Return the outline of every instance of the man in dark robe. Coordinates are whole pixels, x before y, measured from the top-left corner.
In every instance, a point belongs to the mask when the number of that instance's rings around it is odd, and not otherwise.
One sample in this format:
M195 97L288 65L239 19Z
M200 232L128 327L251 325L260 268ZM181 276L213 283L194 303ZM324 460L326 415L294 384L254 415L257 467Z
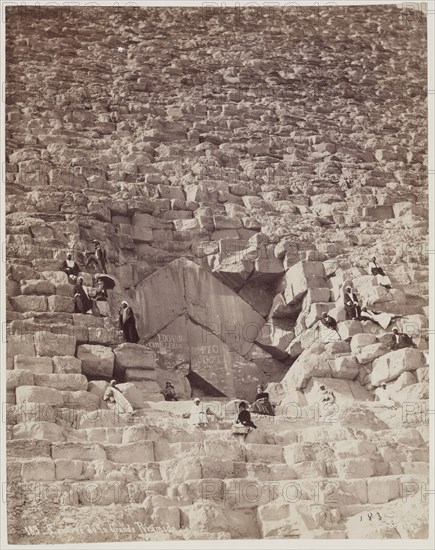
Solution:
M246 402L241 402L239 405L239 409L238 418L237 416L236 424L241 424L246 427L250 427L255 429L258 427L252 422L250 413L247 409L247 405Z
M86 263L87 268L91 262L98 265L101 272L107 275L107 257L106 252L101 246L100 242L94 239L93 243L95 249L93 254L88 252L86 253L88 256Z
M63 262L61 268L61 270L65 272L68 276L68 280L71 282L75 282L76 279L80 271L80 267L79 266L72 258L72 254L68 253L66 258Z
M346 314L347 319L354 319L359 320L361 313L361 307L359 303L359 300L356 294L351 287L347 287L343 295Z
M140 337L137 331L136 326L135 317L132 309L126 301L122 301L122 306L119 312L119 321L120 327L123 332L125 342L136 343L139 341Z
M416 348L416 345L408 334L399 332L397 328L393 328L393 333L395 340L394 344L392 349L396 350L408 347Z
M74 301L75 313L85 313L91 309L93 304L91 299L88 295L86 291L83 286L83 281L84 281L83 277L78 277L76 283L74 287Z
M171 382L167 380L165 389L162 392L166 401L178 401L178 397L176 394L175 389Z
M320 320L325 327L331 330L334 330L339 336L337 322L333 317L328 314L328 313L324 312L321 319Z
M250 412L264 415L275 416L275 414L272 405L269 400L269 393L265 392L263 386L259 385L257 388L257 393L254 402L250 408Z

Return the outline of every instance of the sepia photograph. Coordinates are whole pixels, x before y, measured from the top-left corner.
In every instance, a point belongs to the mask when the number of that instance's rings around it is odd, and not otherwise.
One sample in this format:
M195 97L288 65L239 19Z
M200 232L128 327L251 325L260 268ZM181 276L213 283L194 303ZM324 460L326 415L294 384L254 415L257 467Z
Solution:
M433 382L433 289L433 157L433 45L434 2L227 1L2 2L1 365L2 440L1 548L95 548L160 548L413 549L434 547Z

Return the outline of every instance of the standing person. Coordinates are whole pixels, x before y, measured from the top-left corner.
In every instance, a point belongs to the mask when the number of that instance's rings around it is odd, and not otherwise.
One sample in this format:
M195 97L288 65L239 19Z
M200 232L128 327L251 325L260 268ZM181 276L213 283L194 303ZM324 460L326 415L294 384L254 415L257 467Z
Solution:
M126 301L122 301L122 306L119 311L119 323L124 335L124 341L132 343L137 343L140 338L136 328L136 323L134 313L132 309Z
M205 427L209 422L208 418L208 414L214 415L219 421L220 417L210 410L206 403L202 403L200 399L197 396L194 400L190 413L189 421L192 426L197 427Z
M376 261L376 257L373 257L368 267L370 275L376 276L378 284L385 287L387 289L392 289L392 284L390 278L385 274L383 268L378 265Z
M94 253L86 252L87 258L86 263L86 267L89 267L90 263L92 262L99 267L101 271L105 274L107 274L107 261L106 252L101 246L100 242L96 240L93 241L94 247Z
M83 277L78 277L76 283L74 287L74 307L75 313L86 313L92 308L93 304L91 299L85 289L83 285L83 281L84 281Z
M175 389L171 382L167 380L165 389L162 392L166 401L178 401L178 397L176 394Z
M68 253L66 258L62 264L61 269L63 271L67 274L69 282L75 282L78 275L80 271L80 268L78 264L72 258L72 254Z
M352 287L348 286L345 291L343 295L346 312L348 318L355 320L360 320L361 308L358 297ZM349 316L352 315L352 317Z

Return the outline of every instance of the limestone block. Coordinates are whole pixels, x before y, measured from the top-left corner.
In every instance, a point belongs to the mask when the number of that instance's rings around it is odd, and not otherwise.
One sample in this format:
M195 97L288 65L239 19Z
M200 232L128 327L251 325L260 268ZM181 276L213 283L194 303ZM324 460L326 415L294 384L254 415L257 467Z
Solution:
M285 276L286 286L284 292L284 296L287 304L293 303L299 300L308 289L327 287L327 284L325 280L325 270L322 262L310 261L301 261L288 269Z
M87 391L80 390L76 391L61 391L64 399L64 406L75 410L79 409L83 409L89 411L96 410L101 408L101 401L99 397Z
M34 385L33 373L28 370L14 369L16 370L6 370L6 386L8 390L13 390L19 386L30 386Z
M31 461L27 461L23 463L22 468L21 474L23 482L30 481L50 481L55 480L55 466L54 461L50 459L38 458Z
M107 457L107 459L117 463L123 463L128 464L154 462L154 447L152 441L136 441L138 442L117 445L115 444L110 445L108 444L104 445Z
M32 280L26 280L22 282L21 287L21 294L26 295L50 295L55 294L55 287L53 283L49 281L42 279L36 279Z
M74 296L74 285L70 284L59 284L55 285L55 294L58 295L72 297Z
M28 402L50 404L56 406L62 406L64 402L63 397L60 391L48 387L26 386L21 386L16 388L16 396L17 404Z
M57 374L81 374L82 366L81 360L73 356L53 356L53 372Z
M388 502L397 498L399 498L399 482L398 478L382 477L377 476L376 478L371 479L367 479L368 502L372 504L379 504Z
M295 496L289 495L287 500L285 497L258 507L258 520L262 538L283 538L294 537L296 532L300 538L304 532L312 533L315 527L315 524L310 513L306 511L308 507L303 503L294 503Z
M374 344L377 342L376 336L372 334L359 333L352 336L350 343L350 347L353 354L356 354L360 348Z
M29 333L23 333L19 334L7 334L7 344L6 348L7 356L8 368L13 368L14 356L19 354L30 357L35 356L34 334Z
M96 381L89 381L87 389L88 392L93 394L97 396L101 401L107 388L109 384L107 381L102 380L98 380Z
M21 312L43 312L47 311L47 299L45 296L35 295L19 295L21 296L11 297L10 300L14 311Z
M369 345L360 348L356 354L356 359L359 364L366 364L371 362L385 354L389 352L389 348L381 343L377 343Z
M143 408L144 404L144 397L141 391L136 386L134 383L130 383L126 382L128 383L123 383L117 384L117 386L127 400L132 404L134 408Z
M411 338L415 338L422 337L426 336L429 325L427 315L416 314L414 315L407 315L396 321L396 324L399 331L408 334Z
M74 442L63 442L61 443L53 443L51 449L51 455L54 460L60 459L77 460L89 461L96 460L106 459L106 454L103 448L99 445L90 443Z
M115 358L114 354L111 348L99 345L84 344L77 347L77 358L82 361L82 372L89 376L111 377L113 375L113 371Z
M359 368L357 361L355 357L351 355L352 356L344 356L336 358L335 360L330 362L331 370L331 374L332 378L338 378L343 379L354 380L358 374Z
M56 294L48 297L48 311L59 312L74 313L74 299L71 297Z
M87 390L88 384L87 378L81 374L42 374L34 373L34 382L35 386L43 386L65 391L70 390L72 391Z
M16 355L14 358L14 369L27 370L34 373L44 373L49 374L53 372L53 362L51 357L28 357L25 355Z
M417 377L418 382L429 382L429 368L426 366L416 369L415 373Z
M17 423L13 428L13 435L14 439L38 439L53 442L60 441L64 441L65 437L63 428L55 423L43 421L36 422L26 421L28 422Z
M304 391L307 401L310 406L318 403L321 397L319 387L323 384L328 391L332 391L336 399L336 406L329 409L325 406L319 404L321 415L325 416L325 422L334 424L338 422L338 414L341 413L341 408L352 404L356 401L372 401L373 397L365 388L361 386L359 382L355 382L348 380L342 380L331 378L312 378L309 382Z
M133 381L137 381L156 382L157 378L157 374L155 369L151 370L150 368L145 370L140 368L126 368L125 371L125 380L128 382ZM160 387L156 384L156 390L160 392Z
M308 349L304 351L293 364L291 368L281 382L286 390L299 389L304 388L312 377L327 377L331 376L331 368L328 362L321 357L316 343Z
M389 384L389 388L391 387L394 392L400 391L402 389L408 386L415 384L418 380L416 375L417 371L413 372L409 371L404 371L393 383Z
M396 397L398 401L403 403L410 402L414 402L420 400L429 398L429 382L420 382L406 387L396 392Z
M356 320L349 320L338 323L338 331L340 336L342 340L347 340L354 336L363 332L362 326L360 321Z
M371 458L377 451L377 447L374 443L367 441L355 439L354 440L350 439L350 440L337 441L333 444L336 457L340 459L357 458Z
M56 285L59 284L68 284L68 277L66 273L62 271L44 271L40 274L47 280Z
M160 461L160 469L162 480L170 483L181 482L191 479L202 479L202 474L201 463L199 458L185 458Z
M305 461L296 463L293 467L297 479L306 478L324 478L327 474L326 465L324 461L319 460L315 461Z
M371 459L351 458L347 459L337 460L335 463L337 470L338 476L344 478L366 478L370 477L374 475L374 463Z
M283 450L285 460L288 465L293 466L301 462L314 461L315 459L315 453L312 444L299 444L298 443L285 446Z
M115 366L121 369L131 368L148 369L153 370L156 366L156 354L147 347L138 344L130 343L124 343L114 348Z
M180 508L176 506L167 506L163 507L153 507L152 521L154 525L163 525L168 526L172 529L176 530L180 529L181 516L180 512Z
M122 439L121 443L124 444L131 443L139 441L147 440L147 434L145 428L142 426L129 426L122 429Z
M379 386L381 383L396 379L402 372L415 370L424 366L424 357L421 351L411 348L403 348L386 354L378 358L373 361L371 377L371 383L375 386Z
M55 470L56 480L80 480L84 478L84 463L82 460L58 459L54 461L55 465Z
M50 457L51 447L50 442L44 440L20 439L7 441L7 451L8 459L13 458L25 459L28 460L34 458Z
M142 225L133 225L131 226L127 226L131 228L130 229L131 236L134 241L143 242L153 242L153 230L149 227Z
M236 461L245 461L244 451L236 441L216 439L206 439L204 442L204 456L208 459L230 459Z
M246 444L246 458L247 462L264 462L268 464L273 463L280 463L284 462L283 453L283 449L281 445L274 445L254 444Z
M76 346L76 337L72 334L59 334L48 332L39 331L35 333L35 343L36 351L39 356L49 356L51 357L59 355L59 350L65 355L75 356Z

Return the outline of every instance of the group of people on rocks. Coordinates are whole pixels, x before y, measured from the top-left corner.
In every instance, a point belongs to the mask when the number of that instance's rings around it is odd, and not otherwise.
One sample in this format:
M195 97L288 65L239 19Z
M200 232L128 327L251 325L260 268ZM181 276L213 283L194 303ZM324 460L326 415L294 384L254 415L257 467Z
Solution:
M385 330L395 320L402 317L402 315L397 315L371 310L366 306L361 306L360 301L356 292L351 286L347 286L343 292L343 298L346 320L352 320L371 321L379 325ZM391 281L382 268L378 264L374 256L369 264L369 273L377 278L378 284L389 290L393 287ZM391 349L399 349L405 347L415 347L415 345L407 334L399 332L397 328L394 328L390 344ZM325 327L336 332L340 339L342 338L339 333L337 320L329 314L324 312L320 320Z
M69 282L74 285L74 312L85 314L91 311L95 315L100 315L101 302L107 302L109 297L108 290L114 287L115 282L107 273L107 256L106 252L102 247L100 241L94 240L94 252L85 251L86 258L85 265L86 269L92 264L101 272L96 275L96 289L90 294L84 285L84 277L79 275L81 271L79 264L73 259L72 253L67 253L66 258L62 263L61 270L67 274ZM125 342L137 343L140 338L136 326L136 321L134 313L130 305L126 301L122 301L118 314L119 325L123 333L123 337Z

